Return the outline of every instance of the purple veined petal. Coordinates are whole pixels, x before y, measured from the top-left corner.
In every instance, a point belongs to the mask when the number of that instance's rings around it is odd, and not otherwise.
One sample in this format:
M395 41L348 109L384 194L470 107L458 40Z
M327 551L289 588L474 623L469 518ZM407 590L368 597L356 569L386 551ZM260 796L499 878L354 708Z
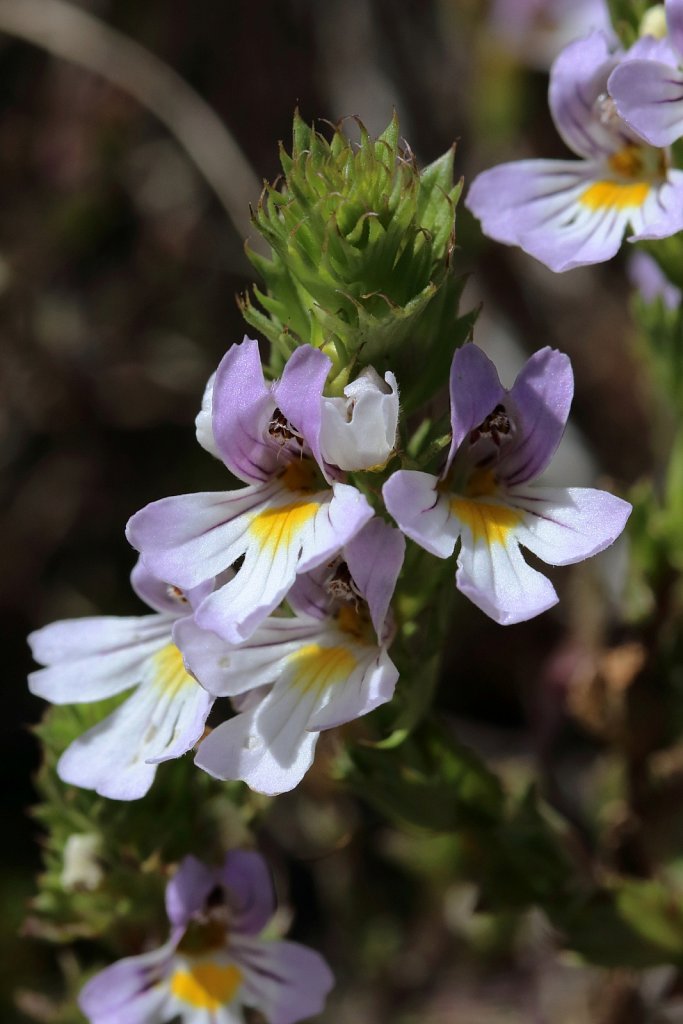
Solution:
M274 384L272 391L274 401L285 417L301 434L314 457L327 479L331 480L321 453L320 442L322 415L322 395L325 382L332 364L330 359L323 352L308 345L296 349L287 362L281 379Z
M277 679L289 655L300 648L303 643L314 642L321 632L321 623L317 620L296 618L271 618L262 623L244 644L237 646L229 644L218 636L199 627L190 619L184 619L177 624L173 634L187 666L203 687L216 697L223 696L234 697L273 682Z
M242 779L252 790L271 796L292 790L301 780L312 764L319 733L308 732L307 727L316 699L316 693L298 695L289 686L275 686L256 708L241 713L214 729L200 745L194 763L218 779Z
M392 699L399 676L398 670L383 648L370 648L365 651L359 649L359 644L351 648L357 660L356 666L344 681L335 681L321 696L320 705L311 715L308 725L310 731L320 731L336 727L359 718Z
M230 643L243 643L286 595L293 584L297 574L309 571L331 558L372 518L373 512L365 497L355 488L345 484L334 484L332 490L310 494L289 492L282 488L279 495L251 521L247 538L242 543L244 562L233 580L209 596L197 611L195 619L200 627L213 631Z
M218 882L217 871L192 855L187 855L180 863L177 870L166 887L165 902L167 915L174 928L185 929L192 917L203 909L207 898Z
M244 554L246 543L245 538L252 520L282 488L278 480L247 487L231 492L207 492L165 498L151 503L132 516L126 527L126 534L131 545L140 551L147 567L154 575L185 590L189 590L218 576Z
M169 1019L164 1012L167 998L167 991L164 982L171 967L175 942L170 941L158 949L136 956L126 958L116 962L97 974L86 983L79 996L78 1005L91 1024L139 1024L164 1024Z
M667 26L669 36L672 43L680 55L683 55L683 4L682 0L665 0L665 6Z
M330 593L325 589L325 584L329 577L330 570L328 565L323 564L317 568L308 572L299 574L287 594L286 600L290 607L295 613L320 620L325 619L330 609L331 603Z
M481 222L484 233L495 240L510 245L517 245L521 234L544 229L548 224L563 223L575 215L578 200L602 169L602 164L582 161L546 160L531 159L506 163L480 173L473 181L464 204Z
M380 518L375 517L345 546L344 555L350 573L363 598L367 601L371 617L378 639L382 638L388 611L405 555L405 540L400 531L391 527Z
M664 183L651 189L646 201L640 209L632 211L630 218L634 233L627 239L632 242L641 240L665 238L675 234L683 228L683 170L670 170Z
M497 468L497 477L508 485L535 479L544 471L554 455L563 436L573 397L574 382L570 359L564 354L546 347L534 353L521 370L508 396L516 428L516 435L501 455Z
M611 545L622 532L632 508L629 503L607 492L588 488L569 488L519 487L507 492L510 502L525 513L520 524L515 527L515 536L521 544L548 564L555 565L566 565L578 562L594 555Z
M549 89L549 104L552 116L558 131L568 146L578 155L590 160L599 159L614 152L631 139L631 133L625 125L615 125L612 119L602 116L601 103L607 92L607 79L619 60L619 56L610 52L610 41L602 31L596 31L583 38L570 43L557 58L551 69Z
M178 756L192 747L201 736L213 698L185 671L179 650L170 644L148 660L146 677L134 693L111 714L71 743L58 762L57 771L60 778L67 783L91 789L110 799L131 800L144 796L152 784L156 770L156 762Z
M185 615L190 611L188 598L181 592L177 592L172 586L153 575L140 556L131 573L131 584L138 597L150 607L156 611L176 618Z
M456 582L458 589L493 620L502 625L511 625L530 619L545 611L557 603L557 595L549 580L526 563L517 546L512 543L504 547L490 548L479 545L475 548L463 547L460 554Z
M236 962L243 971L244 983L242 998L245 1004L260 1010L269 1024L295 1024L318 1014L324 1007L326 998L334 983L334 978L325 960L316 952L294 942L268 942L251 937L240 935L234 937L231 947Z
M683 135L683 72L664 63L647 60L631 60L621 64L612 73L609 80L609 90L621 117L651 145L659 147L668 146Z
M230 892L231 922L231 931L241 936L256 935L262 931L275 913L276 907L275 893L271 874L265 859L260 853L250 850L233 850L228 853L224 864L219 873L223 884Z
M431 553L441 558L447 558L453 553L459 530L450 512L449 500L438 491L439 480L436 476L418 471L400 470L391 476L384 486L382 492L386 507L404 534Z
M213 431L213 392L216 376L215 371L208 380L202 397L201 408L195 419L196 440L209 454L222 461L222 456L215 439Z
M629 260L627 269L630 282L639 292L644 302L650 304L661 298L666 308L674 310L680 305L682 296L679 288L672 284L663 272L654 258L642 250L635 250Z
M518 243L523 250L556 272L563 272L581 266L607 261L617 253L634 212L643 201L640 190L649 187L639 183L623 186L625 196L621 197L614 190L620 188L604 176L595 179L576 200L571 208L564 210L561 216L549 220L544 226L519 234ZM601 203L602 195L607 198Z
M449 381L452 438L444 475L449 470L457 450L473 429L479 426L498 404L505 401L506 391L501 385L495 365L477 345L469 343L456 350L451 365Z
M92 617L53 623L31 634L28 638L35 660L48 666L29 675L29 689L36 695L57 704L98 701L115 695L140 683L147 659L169 642L173 620L166 616L155 614L142 617Z
M231 346L217 369L212 397L212 427L215 443L226 466L239 478L249 484L267 481L278 469L278 450L276 445L267 442L264 435L275 407L271 390L265 383L257 341L245 337L242 343Z

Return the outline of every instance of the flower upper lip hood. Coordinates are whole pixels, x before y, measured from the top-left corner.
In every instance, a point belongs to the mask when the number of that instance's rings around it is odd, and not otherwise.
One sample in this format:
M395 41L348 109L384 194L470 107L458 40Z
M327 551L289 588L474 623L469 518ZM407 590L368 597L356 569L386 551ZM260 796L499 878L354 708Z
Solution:
M605 492L584 488L546 488L534 483L553 457L563 434L573 394L573 377L568 357L545 347L528 360L509 392L501 384L493 364L475 344L468 344L454 354L450 377L452 444L441 476L403 469L390 477L383 490L386 506L406 535L438 557L449 557L460 540L456 584L474 603L502 625L532 618L558 601L550 581L527 564L521 556L520 544L551 565L574 563L608 547L620 533L631 510L630 504Z
M248 486L236 491L175 496L152 503L131 518L126 535L155 574L185 589L218 577L243 557L234 577L221 584L199 604L195 616L198 625L235 644L244 641L284 597L299 573L306 572L332 557L372 516L372 509L360 491L338 479L342 473L326 463L321 452L322 392L331 363L326 355L307 345L296 350L287 363L281 379L269 385L264 380L257 342L247 338L231 348L218 367L209 402L205 394L204 410L197 419L200 439ZM206 425L210 405L211 431Z
M626 53L612 53L605 34L596 32L569 45L555 62L550 77L549 104L559 134L581 160L525 160L499 165L475 177L465 203L481 221L484 232L502 243L518 246L557 272L609 259L616 253L630 224L632 240L669 237L683 227L683 172L669 168L668 153L651 147L619 115L607 88L619 66L649 55L658 44L652 39L641 39Z

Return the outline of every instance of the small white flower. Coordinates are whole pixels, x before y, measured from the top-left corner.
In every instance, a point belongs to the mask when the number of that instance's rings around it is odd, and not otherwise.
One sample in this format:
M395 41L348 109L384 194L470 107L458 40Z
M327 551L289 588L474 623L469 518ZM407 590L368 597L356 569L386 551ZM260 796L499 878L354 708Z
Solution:
M65 891L70 892L82 890L95 891L103 880L104 874L99 862L99 857L101 853L101 838L95 834L73 834L68 837L64 847L63 866L60 878L61 884Z
M326 462L345 471L381 469L387 463L395 448L399 409L399 397L396 379L393 373L387 371L384 381L372 367L366 367L357 378L344 388L344 398L323 398L321 449Z

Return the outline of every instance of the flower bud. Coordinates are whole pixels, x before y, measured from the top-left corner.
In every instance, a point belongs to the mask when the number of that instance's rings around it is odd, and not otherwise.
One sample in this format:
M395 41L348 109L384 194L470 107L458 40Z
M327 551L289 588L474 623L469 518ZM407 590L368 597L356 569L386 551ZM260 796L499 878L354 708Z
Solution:
M373 367L366 367L355 380L344 388L344 398L323 398L321 437L321 448L325 461L346 471L383 469L395 449L399 407L399 399L396 379L393 373L387 372L383 381Z

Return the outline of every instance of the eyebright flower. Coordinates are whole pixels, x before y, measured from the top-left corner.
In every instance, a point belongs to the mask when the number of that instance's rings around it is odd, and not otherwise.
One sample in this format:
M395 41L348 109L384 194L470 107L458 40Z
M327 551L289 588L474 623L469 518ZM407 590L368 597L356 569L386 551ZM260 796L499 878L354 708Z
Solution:
M639 292L641 297L645 303L650 304L660 298L666 308L672 310L677 309L681 303L681 290L668 279L655 259L643 250L636 250L629 259L627 269L630 282Z
M201 744L195 762L218 779L242 779L254 790L272 795L293 789L311 766L319 732L358 718L391 699L399 673L386 652L394 633L388 607L404 555L405 541L400 533L376 517L355 537L331 563L299 578L287 597L295 616L268 618L242 646L230 648L216 636L211 640L188 619L177 639L189 667L213 695L233 697L239 714L215 728Z
M615 103L608 93L608 81L616 66L646 55L661 44L651 39L641 39L625 54L611 54L606 37L599 31L568 46L552 66L548 103L559 134L581 160L525 160L504 164L481 173L473 182L465 204L481 220L484 233L507 245L516 245L557 272L607 260L617 253L629 224L633 232L628 241L672 236L683 227L683 172L671 168L667 150L652 148L619 117Z
M137 595L156 613L138 617L92 617L53 623L31 634L28 639L36 662L46 666L28 676L31 692L55 704L93 702L109 698L135 686L135 692L111 714L70 744L57 763L57 774L65 782L93 790L110 799L129 800L140 798L150 789L159 762L178 757L192 747L201 736L213 699L184 668L182 656L174 640L174 629L183 619L192 617L192 602L206 594L207 586L186 595L154 578L139 560L130 577Z
M256 1008L269 1024L293 1024L321 1012L334 978L321 955L295 942L263 940L259 935L275 911L273 887L265 861L257 852L231 851L220 868L211 868L190 855L183 860L166 890L166 907L171 926L171 936L161 948L116 962L92 978L80 993L79 1006L91 1024L164 1024L177 1019L184 1024L243 1024L243 1007Z
M524 63L539 68L547 69L564 47L572 41L598 29L610 34L611 28L609 14L605 0L495 0L491 15L491 25L502 46L511 51Z
M441 559L451 556L459 539L456 585L468 598L500 624L510 624L534 617L558 601L552 583L523 560L520 545L551 565L576 563L608 547L622 531L631 508L625 501L602 491L584 488L547 488L533 483L550 462L564 431L573 393L573 377L568 357L546 347L530 357L509 391L502 387L493 363L472 343L455 352L450 377L452 443L441 477L418 471L399 471L390 477L383 490L386 506L405 534Z
M372 367L366 367L356 379L344 388L344 398L323 398L321 434L320 438L322 453L326 462L346 471L375 470L383 469L395 450L399 410L398 388L394 374L387 372L383 381Z
M246 338L242 344L232 346L218 367L210 399L205 395L204 408L198 419L198 436L246 486L236 491L203 493L170 497L152 503L130 518L126 533L153 573L186 590L214 578L243 558L233 577L205 598L196 611L196 623L233 643L244 641L285 596L298 574L329 560L372 516L372 509L358 489L338 481L339 473L325 463L321 452L322 390L332 362L320 351L309 346L299 347L290 358L280 380L267 386L263 376L257 342ZM211 414L211 431L206 427Z
M667 0L665 8L668 38L658 43L653 42L641 59L634 60L616 68L610 76L608 86L619 114L630 127L654 146L667 146L683 136L683 15L683 0Z

